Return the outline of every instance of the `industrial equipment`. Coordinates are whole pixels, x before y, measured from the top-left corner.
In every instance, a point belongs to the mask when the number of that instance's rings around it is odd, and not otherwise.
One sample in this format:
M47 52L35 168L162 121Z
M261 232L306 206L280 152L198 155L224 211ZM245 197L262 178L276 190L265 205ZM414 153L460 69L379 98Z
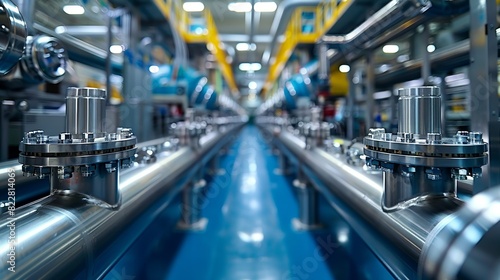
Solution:
M0 163L0 279L128 279L113 273L120 263L129 264L142 257L137 270L156 272L159 265L165 275L133 275L137 279L179 279L168 274L175 270L186 272L203 263L216 273L187 279L326 279L313 274L319 268L334 279L370 278L423 279L500 279L500 187L495 186L499 166L498 77L499 10L493 1L486 0L258 1L230 3L227 10L244 12L245 34L218 34L216 25L222 17L212 14L216 1L86 1L74 11L63 10L66 21L50 18L51 0L36 8L32 1L19 0L20 10L9 0L0 1L0 159L8 159L7 142L19 143L19 160ZM99 81L64 79L71 70L69 58L102 71ZM456 130L446 124L446 102L469 114L466 128ZM467 9L465 23L444 48L437 45L439 31L448 32ZM270 37L262 34L259 22L268 22L265 13L275 13ZM346 126L354 137L354 115L365 117L358 125L360 138L343 139ZM349 107L341 113L332 104L340 98L330 89L340 87L336 93L350 92L341 103ZM450 97L449 83L460 88L460 103ZM387 99L392 113L382 116L378 102ZM159 41L168 51L153 53L152 45ZM170 253L168 258L160 258L145 247ZM367 267L361 273L348 271L355 263ZM171 259L170 255L188 255L189 263ZM73 68L94 75L94 68ZM120 84L111 94L113 76ZM12 123L22 133L13 138ZM240 62L237 83L232 75ZM344 71L331 75L342 62ZM228 148L242 128L244 134ZM107 90L97 88L104 78ZM244 86L243 93L238 101L238 88ZM50 129L38 129L49 122ZM226 17L242 18L242 13ZM382 48L392 43L392 51Z
M38 178L50 178L52 192L60 192L65 193L74 192L88 196L92 199L96 199L108 207L119 207L121 202L119 187L119 174L121 169L130 166L134 158L136 139L130 128L120 128L115 132L106 132L105 117L106 94L104 90L89 88L68 88L66 100L66 131L54 136L45 135L43 131L28 131L20 145L20 162L23 166L24 176L34 176Z
M197 71L189 67L181 67L180 69L176 69L171 65L162 65L157 73L152 73L152 92L160 99L166 102L170 101L174 104L176 100L182 100L178 103L200 110L207 110L211 111L217 109L217 93L215 92L213 87L208 84L208 79Z
M38 85L43 82L55 84L62 81L66 73L67 59L66 51L58 39L44 35L27 36L25 54L15 68L7 75L0 79L0 83L3 87L11 89L18 90Z
M0 58L0 74L3 75L7 74L18 62L22 56L26 45L27 31L26 23L19 11L18 7L13 4L10 0L2 0L0 3L0 7L2 12L0 15L1 30L4 35L2 36L0 48L1 53Z
M70 133L64 133L53 138L39 133L27 135L20 147L23 151L20 160L23 164L37 164L33 170L27 166L23 169L37 175L50 176L52 186L60 190L43 199L19 209L12 221L6 219L8 213L3 213L0 225L0 235L4 236L10 229L5 225L13 221L17 226L17 253L19 257L15 264L17 273L10 273L7 269L8 264L7 246L0 247L2 263L0 267L0 278L5 279L34 278L40 279L69 278L99 278L107 273L118 258L127 250L146 228L184 187L203 171L219 150L231 141L231 137L248 119L244 116L235 115L224 120L218 120L219 129L200 136L196 150L189 146L177 145L178 141L173 138L163 138L139 144L137 164L127 160L133 155L135 139L129 130L123 129L119 132L103 133L100 121L87 122L77 114L67 118ZM99 109L99 96L104 94L103 90L89 89L70 89L68 98L80 109ZM58 153L73 147L81 147L81 151L73 161L68 158L52 156L46 157L27 155L36 147ZM105 152L101 158L91 155L86 162L87 152L91 153L96 150ZM77 182L77 177L86 183L93 178L96 188ZM130 169L118 174L125 160ZM90 96L89 103L79 101L82 96ZM118 151L111 149L100 149L113 144ZM150 160L139 155L144 150ZM80 114L87 114L96 110L84 110ZM104 185L105 181L112 184L113 189ZM58 178L72 174L72 179ZM191 216L182 215L190 221L194 221ZM49 257L39 252L52 252ZM121 207L109 209L108 204ZM44 168L49 168L52 173L46 173ZM111 197L109 191L118 191ZM97 169L89 169L93 163ZM119 180L119 189L114 187ZM60 164L67 168L59 168Z
M468 175L477 178L481 176L481 167L487 163L487 144L483 142L482 133L478 132L459 131L453 138L442 138L441 123L441 96L438 87L418 87L418 88L399 89L398 114L399 126L397 135L386 133L384 128L371 129L369 135L364 140L367 165L383 170L385 191L382 206L385 211L391 211L407 207L416 200L438 195L452 196L456 195L456 180L466 180Z
M491 245L491 238L481 244L482 237L493 236L498 219L492 219L476 238L465 242L466 230L476 230L481 218L494 208L494 191L477 197L470 203L465 203L457 197L456 180L464 180L468 176L480 176L480 167L486 163L486 146L479 132L460 132L452 138L440 137L440 98L439 89L431 87L401 89L399 103L400 123L398 135L393 135L380 129L372 129L371 134L364 139L365 146L345 140L335 142L341 149L330 149L326 146L313 146L306 129L299 130L285 123L280 117L261 115L257 120L263 131L273 136L272 143L288 158L286 163L298 165L297 185L305 189L304 182L320 192L359 234L383 261L396 278L440 278L453 279L462 275L473 275L468 264L479 262L483 253L496 260L498 256L485 247L486 242ZM299 191L300 218L304 221L311 220L317 211L314 201L314 191L305 196ZM458 260L451 258L452 250L466 254ZM489 280L498 277L498 272L489 271L484 274ZM431 109L431 114L421 115L423 107ZM488 201L487 205L477 205L478 201ZM377 168L371 169L365 166L370 165ZM448 242L452 242L452 247L448 247Z

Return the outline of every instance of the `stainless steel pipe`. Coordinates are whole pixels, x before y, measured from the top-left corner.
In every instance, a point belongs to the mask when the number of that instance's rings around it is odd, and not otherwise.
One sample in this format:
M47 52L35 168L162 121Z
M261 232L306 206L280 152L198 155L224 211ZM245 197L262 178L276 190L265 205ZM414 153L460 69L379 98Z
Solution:
M202 138L200 150L195 151L189 148L182 148L170 154L159 154L156 163L139 165L126 170L120 176L121 183L122 205L119 210L112 210L100 207L77 195L72 196L52 195L16 210L14 219L8 220L7 214L0 216L0 236L9 236L9 223L15 223L16 230L15 263L16 274L8 271L9 249L7 242L0 244L0 279L101 279L116 261L138 237L155 217L161 212L195 172L209 161L222 146L228 143L238 126L233 128L225 130L221 133L212 133Z
M340 215L344 217L364 240L374 240L373 231L382 236L398 249L397 255L408 259L411 262L404 265L413 264L413 268L401 267L400 258L393 258L394 252L387 252L387 248L379 247L374 251L398 278L413 278L407 275L409 270L416 276L416 265L427 237L440 221L454 212L464 203L460 200L452 198L438 198L417 203L406 209L390 213L386 213L382 210L381 203L383 192L382 176L380 172L372 174L361 167L348 164L342 155L335 155L318 148L310 150L305 150L305 142L286 131L282 130L275 138L288 152L290 156L295 158L294 162L300 162L313 183L317 184L313 177L317 178L321 183L327 187L327 191L343 202L350 212L338 205L333 205ZM350 213L355 213L361 220L354 218ZM373 248L376 244L368 242L366 243ZM267 128L269 133L273 133L273 128Z

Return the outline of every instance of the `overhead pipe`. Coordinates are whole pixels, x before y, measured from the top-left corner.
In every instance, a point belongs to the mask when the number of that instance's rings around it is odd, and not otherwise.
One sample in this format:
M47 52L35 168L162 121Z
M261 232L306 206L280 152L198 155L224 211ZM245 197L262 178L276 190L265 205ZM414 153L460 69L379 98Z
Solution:
M341 50L331 59L330 63L333 64L341 60L352 61L361 57L366 50L377 48L389 41L394 39L411 30L433 17L443 15L449 15L462 12L468 8L468 1L440 1L418 0L393 0L348 34L344 35L329 35L323 36L322 40L331 46Z
M194 150L188 147L184 147L174 152L159 154L155 163L139 165L131 168L122 173L120 177L120 190L122 194L122 205L117 211L101 207L83 197L76 195L52 195L15 210L15 216L11 217L6 213L0 217L0 236L9 236L11 230L9 226L15 224L15 250L6 242L0 246L0 279L102 279L111 268L156 217L160 214L193 174L208 162L211 157L224 145L230 141L230 136L241 125L236 125L229 128L223 129L221 133L211 133L200 139L200 149ZM13 259L9 255L13 250L15 255L13 263L8 263ZM8 270L13 264L15 273Z

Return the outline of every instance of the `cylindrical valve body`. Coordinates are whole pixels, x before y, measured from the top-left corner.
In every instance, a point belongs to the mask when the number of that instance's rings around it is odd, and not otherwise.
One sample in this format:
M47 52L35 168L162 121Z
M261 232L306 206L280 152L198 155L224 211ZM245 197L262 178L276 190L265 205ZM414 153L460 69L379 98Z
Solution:
M414 138L426 138L428 133L437 133L441 134L441 95L438 87L417 87L413 88L404 88L398 90L399 100L398 99L399 121L398 129L399 135L412 134Z
M66 103L66 132L73 134L81 134L89 132L98 133L105 133L106 90L93 88L69 88L67 92Z

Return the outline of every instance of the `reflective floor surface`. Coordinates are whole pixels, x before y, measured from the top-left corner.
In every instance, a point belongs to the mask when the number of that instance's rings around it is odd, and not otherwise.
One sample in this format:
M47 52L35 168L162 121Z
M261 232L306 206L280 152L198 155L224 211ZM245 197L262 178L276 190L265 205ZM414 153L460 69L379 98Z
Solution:
M284 177L275 172L278 166L277 159L266 140L255 126L246 126L221 160L221 172L216 176L207 179L209 183L203 198L202 210L209 223L204 231L183 231L175 228L180 214L179 200L172 204L148 229L105 278L109 280L118 279L194 279L198 280L211 279L245 280L298 279L393 279L390 275L358 236L328 205L326 201L320 200L320 217L322 228L312 231L296 231L292 225L292 219L296 217L298 212L297 202L291 182L293 178Z

